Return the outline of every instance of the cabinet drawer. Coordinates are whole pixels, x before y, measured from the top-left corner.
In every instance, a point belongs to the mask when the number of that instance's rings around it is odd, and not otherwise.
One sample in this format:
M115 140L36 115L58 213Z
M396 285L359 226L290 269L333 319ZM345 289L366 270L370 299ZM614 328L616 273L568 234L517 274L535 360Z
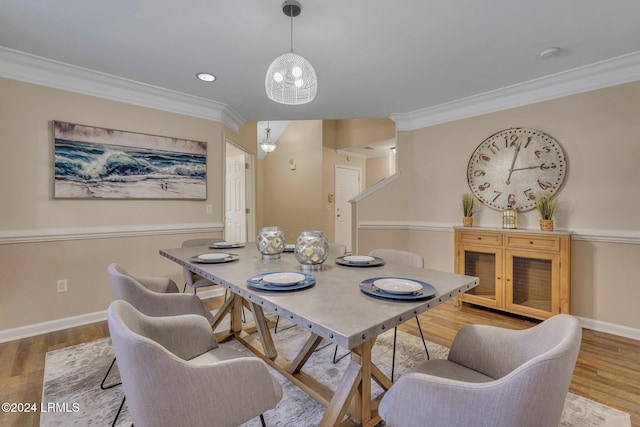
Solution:
M461 243L468 243L498 246L502 246L502 234L498 232L472 231L462 230L458 230L458 241Z
M560 251L560 237L556 236L549 236L517 234L505 236L505 246L512 248L533 249L551 251Z

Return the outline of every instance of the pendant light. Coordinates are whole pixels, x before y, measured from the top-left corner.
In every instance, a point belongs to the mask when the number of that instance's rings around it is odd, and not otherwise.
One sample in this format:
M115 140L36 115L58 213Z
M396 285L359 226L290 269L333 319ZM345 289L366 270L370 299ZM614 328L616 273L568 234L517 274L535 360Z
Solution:
M301 6L299 2L295 0L286 0L282 5L282 9L284 14L290 17L291 25L291 50L275 59L268 68L265 80L265 86L268 98L276 102L288 105L296 105L308 103L315 98L317 91L317 77L314 69L308 60L297 54L293 53L293 17L298 16L301 11Z
M269 121L266 130L266 137L260 144L260 148L264 151L268 153L272 152L275 150L276 146L276 142L271 141L270 137L270 133L271 131Z

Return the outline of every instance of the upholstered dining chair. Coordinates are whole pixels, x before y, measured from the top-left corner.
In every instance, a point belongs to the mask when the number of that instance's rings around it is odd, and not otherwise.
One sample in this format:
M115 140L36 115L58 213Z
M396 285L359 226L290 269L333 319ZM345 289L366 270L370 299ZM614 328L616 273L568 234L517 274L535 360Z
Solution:
M333 262L336 257L345 256L347 251L347 249L346 245L339 243L329 243L328 255L327 258L326 262Z
M163 277L148 277L132 276L120 265L115 262L107 266L108 275L115 300L123 300L128 302L141 312L149 316L165 316L191 314L203 316L210 325L213 321L213 315L203 306L202 302L196 295L188 294L181 294L177 286L173 280ZM101 389L106 390L121 384L120 382L104 385L116 361L115 356L100 385ZM117 414L114 423L117 419Z
M195 294L199 288L219 285L190 271L188 268L183 268L183 275L185 283L183 290L185 293L187 285L193 288ZM224 239L216 238L202 238L198 239L192 239L183 241L181 246L185 247L208 246L220 242L224 242Z
M420 426L447 427L469 426L488 427L558 427L579 351L582 332L580 322L573 316L566 314L558 314L531 328L524 330L509 330L491 326L469 325L462 328L456 336L446 360L431 360L420 365L411 372L401 376L384 395L379 406L379 414L388 427L416 427Z
M385 259L385 262L395 263L408 266L420 268L424 268L424 260L422 256L415 253L394 249L388 249L381 248L372 250L368 255ZM392 360L391 381L394 381L395 362L397 335L397 326L394 330ZM418 316L414 316L421 336L427 359L430 357L424 336L420 324Z
M136 309L149 316L166 316L188 314L196 314L205 318L210 324L213 320L213 316L203 305L201 300L196 295L182 294L173 280L163 277L143 277L130 275L121 265L112 262L107 268L113 294L115 300L124 300L133 305Z
M247 357L241 352L228 348L219 347L214 334L206 320L202 316L190 315L159 317L146 316L125 301L117 300L109 306L107 318L114 350L118 360L128 407L133 423L137 427L151 426L155 427L184 425L193 427L204 426L234 427L259 416L264 427L263 413L277 405L283 394L280 384L270 373L265 363L256 357Z

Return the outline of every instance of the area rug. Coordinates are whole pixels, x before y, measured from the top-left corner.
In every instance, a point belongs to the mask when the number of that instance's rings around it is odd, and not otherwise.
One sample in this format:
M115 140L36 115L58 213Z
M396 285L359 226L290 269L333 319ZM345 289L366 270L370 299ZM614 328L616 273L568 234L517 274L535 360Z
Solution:
M107 338L50 352L46 355L42 403L46 406L50 402L65 410L41 413L40 426L107 426L111 424L123 397L122 386L106 390L100 390L100 383L114 357L110 339ZM318 426L325 408L272 369L273 374L281 382L284 392L283 398L276 408L264 414L268 427ZM631 427L629 414L574 394L568 393L560 426L569 427ZM348 356L334 364L332 360L335 346L327 344L312 355L304 370L334 390L348 364ZM395 378L427 359L420 339L411 335L399 332L398 337ZM308 337L308 332L297 327L281 330L285 325L281 324L274 340L280 354L289 359ZM389 376L391 369L393 330L379 336L372 352L373 361ZM446 358L448 349L428 341L429 354L433 358ZM131 426L131 421L125 404L116 426ZM223 344L252 355L249 351L235 340ZM115 366L107 382L119 382L118 370ZM243 427L259 427L261 422L257 418L244 424ZM373 395L383 392L374 382ZM338 355L346 354L346 350L338 348ZM378 427L384 426L382 421Z

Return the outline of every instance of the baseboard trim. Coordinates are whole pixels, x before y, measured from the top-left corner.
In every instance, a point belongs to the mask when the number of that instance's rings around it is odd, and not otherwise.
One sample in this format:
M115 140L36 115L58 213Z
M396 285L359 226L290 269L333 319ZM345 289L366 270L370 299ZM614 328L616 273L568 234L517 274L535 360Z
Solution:
M101 311L63 318L5 330L0 331L0 343L6 342L39 335L75 327L103 321L107 319L107 310ZM198 292L197 296L201 299L205 299L224 295L225 291L222 287L214 289Z
M640 329L633 328L621 325L610 323L582 317L576 316L580 321L583 327L587 329L627 338L640 341Z

